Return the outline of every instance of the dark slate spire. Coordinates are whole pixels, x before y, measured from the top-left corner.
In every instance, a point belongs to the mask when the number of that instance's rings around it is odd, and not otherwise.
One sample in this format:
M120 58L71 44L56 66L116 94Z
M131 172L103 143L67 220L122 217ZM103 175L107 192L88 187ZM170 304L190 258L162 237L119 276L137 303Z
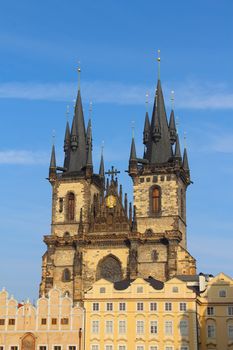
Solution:
M72 124L71 135L71 148L69 165L68 172L81 172L86 167L88 150L87 151L86 135L84 119L82 104L81 97L80 89L78 89L78 93L75 107L74 116Z
M70 151L71 139L69 123L67 120L65 135L64 142L64 149L65 155L64 164L64 168L67 169L69 168Z
M182 159L181 154L180 148L179 137L177 133L176 139L175 152L175 156L174 154L175 159L180 160Z
M148 143L150 134L150 124L148 112L146 112L145 119L144 127L143 136L143 143L146 145Z
M172 109L170 116L169 127L170 136L170 140L172 145L175 143L176 139L177 132L176 127L174 114L174 110Z
M190 171L189 166L187 152L186 148L185 147L183 157L183 161L182 165L184 170L188 172Z
M55 148L54 143L52 146L51 157L50 161L49 174L49 179L56 177L56 163Z
M130 156L130 161L136 161L137 159L136 153L136 149L135 144L134 137L132 137L131 147Z
M102 147L101 156L99 171L99 175L103 178L105 177L104 162L103 152L103 148Z
M150 139L148 143L148 147L147 158L150 164L158 164L167 163L171 159L172 155L172 150L170 140L170 136L165 107L162 89L160 80L158 80L156 94L154 102L154 106L152 115L151 128L151 134Z
M86 170L86 174L87 176L91 176L93 173L93 169L92 152L92 132L91 125L91 121L89 118L87 133L87 155Z

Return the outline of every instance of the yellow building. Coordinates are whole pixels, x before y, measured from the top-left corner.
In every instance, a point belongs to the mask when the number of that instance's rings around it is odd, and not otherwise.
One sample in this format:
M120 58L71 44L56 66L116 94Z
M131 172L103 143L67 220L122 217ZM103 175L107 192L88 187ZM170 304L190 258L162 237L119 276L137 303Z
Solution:
M85 324L85 328L86 350L197 350L197 340L196 295L193 287L188 287L187 283L182 281L178 278L174 278L164 283L152 278L145 279L138 278L134 280L126 280L119 282L112 283L103 279L95 282L92 289L85 293L84 306L86 311Z
M63 296L58 289L54 288L50 290L48 297L41 297L38 301L36 307L28 301L24 303L18 303L13 296L9 298L6 290L0 291L0 350L80 350L84 349L83 344L83 309L78 305L73 307L71 299L67 296Z
M210 349L211 350L217 349L218 350L228 350L233 349L233 279L227 276L223 273L220 274L209 280L204 291L200 293L197 299L198 320L199 326L199 336L200 350Z

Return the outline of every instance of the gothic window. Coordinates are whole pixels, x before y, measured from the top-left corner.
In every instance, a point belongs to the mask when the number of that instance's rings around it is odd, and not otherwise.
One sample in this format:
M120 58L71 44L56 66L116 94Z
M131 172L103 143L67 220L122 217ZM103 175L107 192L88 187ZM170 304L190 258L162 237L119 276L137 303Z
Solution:
M155 250L153 250L151 254L152 261L155 262L158 260L158 252Z
M74 193L70 192L69 194L68 192L67 205L67 218L69 221L73 221L74 220L75 212L75 197Z
M62 213L63 211L63 198L59 198L59 212Z
M25 335L22 340L22 347L21 345L22 350L35 350L35 338L33 334L29 333Z
M63 282L67 282L71 280L71 274L69 269L67 268L63 270L63 273L62 278Z
M160 187L156 186L153 186L151 192L151 208L152 214L159 214L161 210L161 191Z
M122 275L121 264L119 260L115 257L111 255L109 255L103 259L98 263L96 276L96 280L103 278L109 281L114 282L118 281L122 279Z

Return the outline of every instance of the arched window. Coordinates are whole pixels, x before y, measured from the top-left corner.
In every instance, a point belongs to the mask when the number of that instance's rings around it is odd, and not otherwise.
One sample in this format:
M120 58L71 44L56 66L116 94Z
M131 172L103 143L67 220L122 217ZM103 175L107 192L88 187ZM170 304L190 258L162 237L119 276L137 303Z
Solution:
M71 280L71 274L69 269L67 268L63 270L63 273L62 278L63 282L67 282Z
M75 209L75 197L74 193L70 192L71 193L68 193L67 213L67 217L69 221L75 220L74 219Z
M179 325L180 331L180 335L183 336L188 336L188 321L186 320L181 320Z
M119 281L122 279L122 275L121 264L119 260L114 256L110 255L108 255L108 256L104 258L98 263L96 275L96 280L103 278L109 281L114 282Z
M152 213L155 214L159 214L161 210L161 190L158 186L152 188L151 197L151 205Z

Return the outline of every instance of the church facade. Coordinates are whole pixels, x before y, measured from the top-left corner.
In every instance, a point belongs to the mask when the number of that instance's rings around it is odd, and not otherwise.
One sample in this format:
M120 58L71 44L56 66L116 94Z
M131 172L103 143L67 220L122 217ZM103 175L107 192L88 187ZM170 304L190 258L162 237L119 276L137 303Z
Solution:
M71 129L67 121L64 142L64 163L62 167L56 164L55 149L53 145L49 173L49 180L52 186L52 226L51 233L43 238L48 250L43 256L40 295L45 294L55 285L75 301L82 301L85 292L90 289L95 282L102 278L112 282L152 277L163 282L180 275L196 275L196 262L187 249L186 226L186 191L191 181L186 148L182 156L173 109L168 120L166 112L161 82L159 78L157 85L151 119L146 112L144 129L142 132L145 149L144 154L141 158L137 156L134 137L132 138L129 156L128 174L132 179L134 204L128 203L127 194L122 193L122 186L118 184L117 172L114 168L106 174L104 168L104 158L102 153L98 175L94 173L92 155L92 128L90 119L86 129L82 104L81 93L79 87Z

